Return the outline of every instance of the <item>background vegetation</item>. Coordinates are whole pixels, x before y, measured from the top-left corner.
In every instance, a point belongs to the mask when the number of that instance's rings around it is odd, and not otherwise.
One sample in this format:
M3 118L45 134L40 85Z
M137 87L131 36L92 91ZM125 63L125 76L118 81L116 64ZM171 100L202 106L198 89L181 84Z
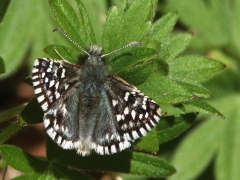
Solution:
M107 172L118 172L122 178L127 179L167 178L172 179L238 179L240 175L240 140L240 125L238 108L240 104L239 88L240 24L240 1L214 0L207 1L201 0L158 1L152 0L134 1L130 0L122 1L96 1L82 0L84 7L79 0L66 2L62 0L38 1L11 1L0 0L0 71L1 75L0 90L0 128L1 158L0 165L3 169L10 165L26 174L15 179L61 179L97 179ZM143 47L132 47L106 58L110 72L114 72L137 87L158 102L163 112L167 112L157 127L134 145L151 152L158 152L156 156L145 152L137 152L138 148L132 148L124 152L109 156L94 155L84 158L76 155L75 151L66 151L56 146L49 138L46 143L47 147L46 154L44 147L39 145L47 138L42 131L38 134L33 134L31 138L36 137L38 143L34 144L22 139L21 135L32 130L28 127L35 127L34 124L42 122L43 114L35 99L24 104L28 100L34 97L30 86L22 83L25 77L29 76L34 59L41 57L59 58L52 50L53 45L68 60L74 62L81 52L69 42L60 34L51 32L55 27L61 27L78 43L85 48L91 43L96 43L104 47L104 52L109 52L133 40L142 41ZM26 81L31 84L30 77ZM226 67L222 74L218 74ZM131 53L131 56L123 55ZM45 53L41 50L45 48ZM40 148L43 153L39 153Z

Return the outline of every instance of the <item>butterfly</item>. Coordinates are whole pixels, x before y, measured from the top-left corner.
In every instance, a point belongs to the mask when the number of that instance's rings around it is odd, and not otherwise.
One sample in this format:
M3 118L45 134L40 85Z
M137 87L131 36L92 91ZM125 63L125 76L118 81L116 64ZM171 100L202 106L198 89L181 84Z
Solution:
M156 126L160 119L161 113L159 105L153 100L140 91L134 86L128 83L116 75L109 74L103 57L110 54L132 45L139 44L139 42L134 41L125 46L110 53L102 55L102 48L96 45L91 45L88 51L83 50L80 46L78 46L88 57L85 59L83 64L73 64L62 58L62 60L56 60L48 58L40 58L35 60L32 72L32 79L34 91L38 102L44 112L43 122L47 134L60 146L65 149L76 149L77 153L83 156L90 154L92 150L101 155L106 155L119 152L131 146L134 141L139 138L146 135L152 128ZM75 44L64 31L57 29Z

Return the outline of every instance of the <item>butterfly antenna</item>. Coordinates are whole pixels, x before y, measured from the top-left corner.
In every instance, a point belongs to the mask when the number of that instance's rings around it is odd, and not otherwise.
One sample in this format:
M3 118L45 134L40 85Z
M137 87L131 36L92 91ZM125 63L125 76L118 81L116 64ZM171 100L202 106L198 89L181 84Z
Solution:
M88 55L89 56L91 55L86 51L74 41L72 40L66 32L59 28L57 28L52 31L54 32L58 32L62 34L71 42L76 46L82 51Z
M124 46L120 48L106 54L102 55L101 54L101 58L109 55L119 51L125 48L133 45L137 45L141 46L142 45L141 42L137 41L133 41Z

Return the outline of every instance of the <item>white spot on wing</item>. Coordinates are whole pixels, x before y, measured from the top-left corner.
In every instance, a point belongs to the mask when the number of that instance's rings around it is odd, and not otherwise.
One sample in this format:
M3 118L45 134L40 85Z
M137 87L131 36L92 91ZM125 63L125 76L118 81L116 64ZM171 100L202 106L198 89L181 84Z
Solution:
M149 115L148 112L146 112L145 117L146 118L148 118Z
M47 96L50 96L52 93L49 89L46 93Z
M35 81L34 83L33 81L33 86L36 86L40 84L40 82L39 81Z
M56 80L51 80L49 84L49 87L52 87L54 85L55 81Z
M40 104L45 98L44 95L42 95L37 98L37 99Z
M157 125L151 120L150 119L150 123L154 126Z
M46 101L45 103L41 105L41 106L44 112L45 111L48 109L48 103Z
M145 111L147 109L145 104L143 104L142 107Z
M139 129L141 133L143 136L147 134L146 130L142 127Z
M124 100L127 101L128 101L128 98L130 94L131 93L127 92L125 94Z
M34 73L38 72L38 69L37 68L33 68L32 73Z
M56 94L56 98L57 100L60 96L60 93L56 92L55 96Z
M61 77L62 78L66 77L65 76L65 71L66 71L63 67Z
M118 103L118 101L113 99L112 101L112 105L115 107Z
M110 154L108 147L109 146L105 146L105 154L108 154L106 155Z
M39 64L39 60L35 60L34 65L34 66L38 66Z
M126 115L129 114L129 108L127 106L124 110L124 114Z
M119 146L120 151L122 151L124 148L125 150L123 142L121 142L120 141Z
M122 130L127 130L127 124L123 124L121 127Z
M145 124L145 126L149 132L151 129L151 127L147 124Z
M67 90L69 86L70 85L66 84L64 86L65 90Z
M58 89L59 87L59 81L55 84L55 88Z
M61 136L58 136L57 143L60 144L61 144L62 138Z
M116 147L117 146L113 145L111 147L111 153L116 153L117 152Z
M47 131L48 135L53 139L55 139L56 135L56 132L51 128L50 127Z
M139 136L136 131L132 131L133 138L135 139L139 138Z
M119 121L123 118L120 117L123 117L119 114L117 114L116 117L117 117L117 121Z
M134 127L134 124L131 120L129 123L129 127L132 128Z
M36 76L32 76L32 78L33 80L38 78L38 75L34 75Z
M160 118L156 115L154 115L154 119L158 122Z
M61 146L65 149L71 149L72 143L71 141L65 141L65 146Z
M103 146L98 145L96 150L97 150L98 153L102 155L104 155L104 151Z
M133 120L135 119L136 115L136 114L135 110L132 110L131 113Z
M34 93L35 91L35 94L38 94L42 92L42 89L40 88L36 88L38 89L35 89Z
M44 119L44 127L47 128L49 126L50 122L50 120L48 119Z
M125 149L131 146L131 143L127 141L124 141L123 144L124 145L123 149Z
M128 141L132 141L131 137L130 137L129 133L124 133L124 139Z
M49 78L47 76L45 79L45 83L48 83L49 82Z

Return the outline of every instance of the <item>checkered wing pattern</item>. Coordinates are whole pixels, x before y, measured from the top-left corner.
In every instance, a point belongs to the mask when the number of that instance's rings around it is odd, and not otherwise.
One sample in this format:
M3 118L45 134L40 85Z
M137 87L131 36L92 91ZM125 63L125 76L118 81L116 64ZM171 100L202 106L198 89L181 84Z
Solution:
M153 127L155 127L160 119L161 114L159 106L151 99L136 88L117 76L108 74L101 58L101 48L95 46L91 46L89 56L82 66L73 64L63 60L59 61L47 58L41 58L36 60L32 71L32 78L35 95L44 112L43 122L47 133L58 145L65 149L76 149L78 153L84 156L90 154L91 150L95 150L98 154L112 154L123 150L131 146L132 142L141 137L146 135Z
M123 149L127 148L137 139L141 137L146 135L152 128L156 126L160 119L160 109L158 105L151 99L138 90L137 88L129 84L122 79L117 76L108 75L105 87L103 94L104 98L102 98L101 107L104 107L99 114L99 123L96 129L95 137L96 141L95 147L95 151L101 154L110 154L122 151Z

